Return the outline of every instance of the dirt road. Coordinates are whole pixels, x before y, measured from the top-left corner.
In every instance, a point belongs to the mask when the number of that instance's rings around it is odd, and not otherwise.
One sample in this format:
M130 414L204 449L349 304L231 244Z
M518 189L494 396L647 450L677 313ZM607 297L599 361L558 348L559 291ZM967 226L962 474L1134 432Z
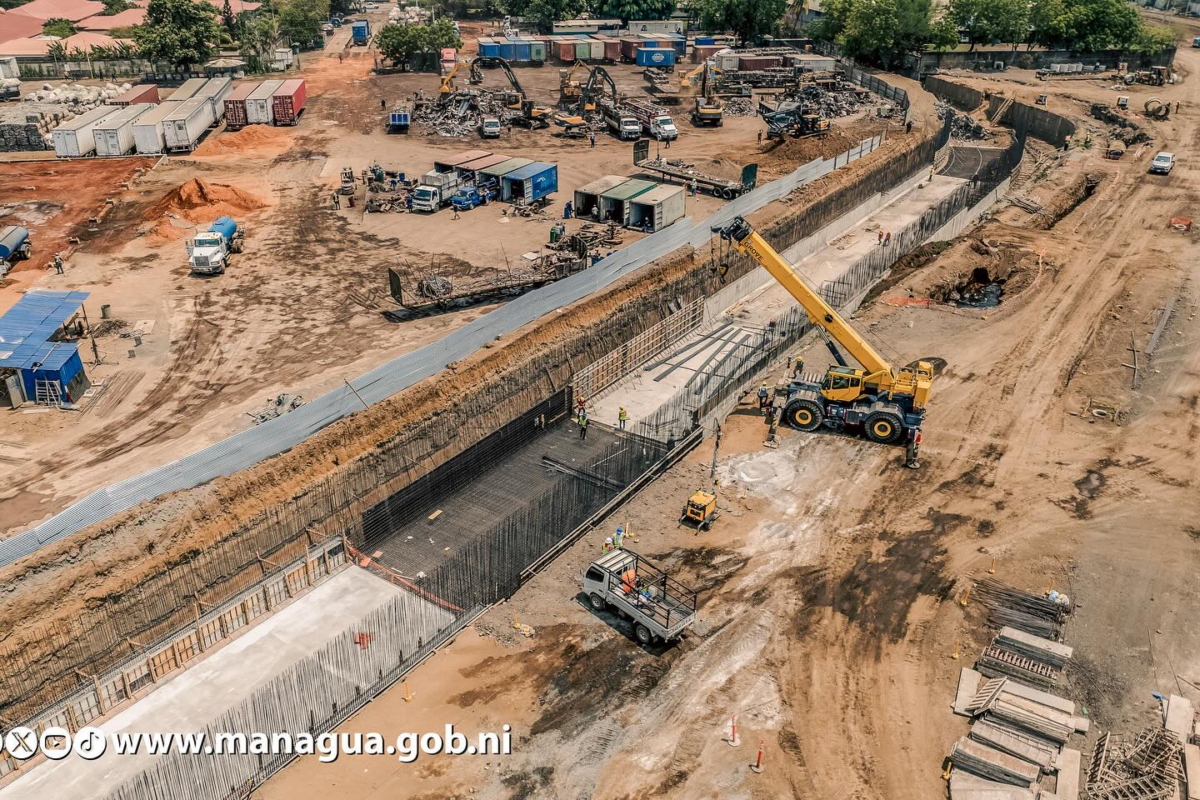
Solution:
M762 418L746 409L728 419L721 460L723 517L712 532L697 535L677 527L675 509L705 477L711 452L706 445L613 515L640 535L631 546L674 567L701 592L703 626L675 648L640 650L621 622L586 610L578 595L579 570L598 554L607 529L596 531L409 678L419 704L411 710L394 689L346 727L355 730L435 730L449 720L477 729L509 721L517 734L516 754L486 763L436 756L408 766L383 757L326 765L301 760L262 790L265 798L325 796L331 788L360 797L699 797L926 798L942 796L941 761L966 726L949 711L960 661L950 659L957 643L968 664L986 636L978 608L952 602L966 579L995 565L996 577L1033 592L1058 587L1079 603L1065 634L1079 661L1060 690L1087 707L1093 731L1129 729L1152 718L1154 689L1198 696L1183 680L1200 683L1200 629L1193 620L1200 558L1195 467L1200 426L1200 330L1196 320L1196 233L1175 233L1167 222L1194 207L1200 166L1200 83L1191 82L1161 90L1184 109L1153 133L1181 159L1170 178L1146 175L1149 150L1112 164L1086 151L1046 179L1063 192L1078 173L1104 175L1097 190L1041 235L1025 211L1007 209L979 233L1019 251L1027 279L993 310L878 303L860 313L856 325L900 363L919 357L945 359L927 425L921 471L903 470L898 452L842 437L786 433L780 449L764 450ZM894 288L917 299L971 262L952 248ZM1139 353L1139 384L1132 387L1130 336L1142 352L1172 296L1176 307L1152 362ZM758 739L765 739L767 771L756 776L747 767ZM736 713L745 746L734 750L721 740ZM1188 74L1199 74L1200 56L1180 50ZM514 617L537 631L530 640L511 632Z

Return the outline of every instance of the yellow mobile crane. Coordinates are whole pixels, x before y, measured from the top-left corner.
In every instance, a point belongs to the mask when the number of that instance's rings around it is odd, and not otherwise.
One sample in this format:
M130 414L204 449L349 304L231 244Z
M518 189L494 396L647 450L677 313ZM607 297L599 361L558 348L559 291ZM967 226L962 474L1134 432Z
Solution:
M802 431L815 431L823 425L836 430L859 430L870 440L888 445L907 439L907 467L916 468L921 427L932 390L933 368L929 362L919 361L912 366L897 368L890 364L827 303L801 279L797 272L740 216L725 226L715 226L712 230L736 249L764 267L804 308L810 321L824 332L827 344L837 364L830 367L825 375L798 375L791 383L783 413L784 422ZM850 367L838 348L839 343L862 367Z

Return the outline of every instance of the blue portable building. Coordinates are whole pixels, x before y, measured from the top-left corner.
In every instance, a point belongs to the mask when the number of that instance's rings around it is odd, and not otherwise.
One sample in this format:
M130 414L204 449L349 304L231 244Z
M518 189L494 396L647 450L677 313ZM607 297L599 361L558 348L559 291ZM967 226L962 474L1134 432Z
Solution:
M541 162L533 162L501 176L501 199L516 202L520 200L529 203L543 198L557 191L557 165Z
M673 66L676 62L676 52L674 48L668 47L661 48L641 48L637 49L636 63L640 66L666 67Z
M15 405L22 400L51 401L55 399L65 404L76 404L90 385L79 354L77 342L52 340L76 313L89 295L84 292L45 291L36 290L29 292L0 318L0 370L13 370L17 373L23 398L13 398Z

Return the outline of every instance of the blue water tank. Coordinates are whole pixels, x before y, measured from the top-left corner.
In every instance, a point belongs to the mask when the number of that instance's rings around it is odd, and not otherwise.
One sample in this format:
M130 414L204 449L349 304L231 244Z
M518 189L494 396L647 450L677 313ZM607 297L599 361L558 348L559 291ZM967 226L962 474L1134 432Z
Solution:
M0 229L0 260L8 260L13 254L21 249L29 237L29 230L21 226L8 226Z
M673 66L676 61L676 51L672 48L638 48L635 62L640 66L657 67L662 67Z

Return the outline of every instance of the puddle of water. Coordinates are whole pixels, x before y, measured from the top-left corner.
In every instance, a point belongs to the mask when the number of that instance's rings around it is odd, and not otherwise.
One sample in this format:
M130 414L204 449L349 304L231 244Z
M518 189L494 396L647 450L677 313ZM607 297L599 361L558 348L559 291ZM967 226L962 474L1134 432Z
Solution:
M999 283L990 283L982 286L974 286L969 289L961 291L959 298L955 301L956 307L969 308L989 308L999 306L1003 295L1003 286Z

